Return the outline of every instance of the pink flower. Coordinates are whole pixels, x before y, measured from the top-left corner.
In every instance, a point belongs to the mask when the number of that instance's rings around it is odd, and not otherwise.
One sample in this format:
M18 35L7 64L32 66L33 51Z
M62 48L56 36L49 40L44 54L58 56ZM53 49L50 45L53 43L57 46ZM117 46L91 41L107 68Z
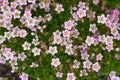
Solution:
M0 56L0 63L5 64L6 64L6 58L2 56Z
M79 74L80 78L82 76L87 76L88 74L87 70L85 69L81 70L80 71L80 76Z
M76 60L74 60L74 65L73 63L72 68L74 68L78 69L80 64L81 63Z
M109 52L113 50L113 48L114 50L113 45L107 45L106 48L108 51Z
M78 21L79 19L79 15L78 17L77 13L73 12L75 13L72 13L72 16L75 21Z
M21 80L28 80L28 74L27 74L23 72L20 76L19 76Z
M50 14L47 14L44 16L47 21L51 21L52 17L53 16L49 13Z
M86 7L85 4L86 3L81 1L78 3L78 7L82 9Z
M48 53L52 54L50 55L55 55L58 51L57 52L57 47L55 45L54 47L50 46L49 47Z
M110 80L120 80L120 77L114 76L110 78L112 79Z
M65 80L76 80L76 78L73 72L69 73L67 73L67 79Z
M103 59L103 56L100 52L96 57L97 62L98 61Z
M104 9L105 11L105 6L103 4L101 7L102 12Z
M22 29L19 31L19 35L21 38L25 38L27 35L28 34L26 30Z
M86 16L86 10L80 9L77 11L77 15L80 17L78 18L82 18Z
M3 1L4 0L0 0L0 5L2 5Z
M104 14L103 14L99 16L97 16L98 21L96 22L101 23L103 24L106 23L107 18L106 18Z
M113 44L113 37L111 36L107 36L105 39L105 41L106 45Z
M17 2L13 1L15 2L11 2L11 8L15 9L17 6Z
M116 60L120 60L120 55L119 54L115 54L115 58Z
M81 48L84 50L88 47L86 43L82 43L82 45L78 47Z
M57 4L55 10L55 12L56 10L58 14L62 12L63 11L65 10L62 8L62 4Z
M73 20L69 20L64 23L64 28L68 30L71 30L75 25L76 27L76 25Z
M111 33L114 37L119 34L118 30L116 29L111 29Z
M92 66L92 70L96 72L98 72L101 67L99 63L97 62L95 62Z
M97 38L94 38L94 42L93 44L95 47L98 43L99 45L99 42Z
M97 13L94 11L93 10L92 14L87 14L87 17L90 18L95 18L97 16L95 14Z
M114 10L113 11L112 16L117 18L119 16L120 12L120 11L116 9Z
M24 17L22 18L30 18L32 14L31 15L31 10L25 10ZM21 19L21 21L22 21L22 20Z
M99 42L100 42L104 43L106 38L105 39L105 35L101 35L103 36L99 35Z
M90 69L92 64L93 63L88 60L87 60L83 62L83 68L85 68Z
M62 40L62 37L61 36L57 36L57 35L53 37L53 44L61 44Z
M57 72L56 75L56 77L61 78L63 77L63 73L59 72Z
M12 51L6 51L8 52L4 52L4 54L3 54L6 59L7 60L15 58L14 57L14 53L10 52Z
M44 49L45 49L46 45L45 43L41 43L41 48Z
M86 53L82 53L81 56L83 60L89 60L87 59L91 56L90 55Z
M60 58L53 58L51 64L52 65L55 67L58 67L61 63L59 59Z
M108 20L108 21L105 22L105 25L110 28L112 24L112 22Z
M93 4L98 5L99 1L100 0L93 0Z
M46 5L44 1L40 1L40 3L38 4L40 8L41 9L45 8Z
M116 76L116 72L115 71L111 71L109 74L109 77L112 78L114 76Z
M3 6L8 6L9 3L8 0L3 0L2 3Z
M70 31L66 30L65 30L61 33L63 33L63 37L65 37L69 38L70 36Z
M90 24L89 32L90 30L93 34L94 33L98 30L96 26L96 24Z
M4 48L5 53L9 51L11 52L12 51L11 48Z
M78 38L78 37L80 33L79 34L78 29L74 29L76 30L71 30L71 34L74 38Z

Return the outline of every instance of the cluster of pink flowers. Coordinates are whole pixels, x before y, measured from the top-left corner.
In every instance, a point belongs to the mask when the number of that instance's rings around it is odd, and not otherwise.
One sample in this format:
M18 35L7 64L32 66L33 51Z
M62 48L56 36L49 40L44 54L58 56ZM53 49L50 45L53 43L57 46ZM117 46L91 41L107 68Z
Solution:
M11 72L13 73L18 71L19 67L18 65L18 61L20 61L24 62L27 58L28 56L37 57L41 56L42 55L51 55L52 57L50 61L51 61L51 66L57 70L55 74L57 78L62 78L64 74L62 71L61 67L64 63L59 56L55 55L60 54L59 51L63 51L63 55L65 52L65 55L75 57L79 55L81 56L81 61L77 60L77 57L70 65L71 71L67 72L66 76L66 80L76 80L77 78L75 74L74 70L78 70L80 69L79 75L80 77L89 75L89 72L99 72L99 71L102 67L100 62L104 59L103 52L94 54L96 53L89 54L89 50L91 46L95 46L96 47L100 45L100 49L104 51L110 52L114 50L115 50L114 40L120 40L120 34L119 32L120 28L119 19L120 11L116 9L112 10L112 14L104 14L96 15L96 12L91 9L87 4L86 2L79 1L78 5L74 7L70 10L71 18L70 18L64 22L63 23L61 27L64 29L60 30L55 30L52 34L52 40L50 37L48 41L49 41L48 45L43 41L40 38L44 36L40 36L37 32L41 32L42 34L46 36L47 34L44 29L48 27L46 23L51 21L53 18L52 14L50 13L51 7L50 8L51 4L54 8L54 10L58 15L66 10L64 8L64 5L57 3L56 4L54 0L40 0L37 4L37 0L15 0L9 3L9 1L7 0L0 0L0 8L2 13L0 13L0 26L6 30L3 35L4 36L0 35L0 46L1 44L0 52L3 54L0 54L0 63L5 64L9 64L12 68ZM88 27L88 31L92 34L90 35L86 35L84 40L81 36L83 30L84 33L84 29L80 30L77 28L82 26L83 25L78 25L79 21L81 23L85 23L85 18L89 19L93 19L96 18L96 23L92 23L87 26L83 27ZM22 45L21 44L22 51L15 51L5 45L4 42L9 41L7 42L19 43L16 39L16 38L25 39L25 41L21 43ZM36 61L32 62L31 63L31 64L26 67L22 66L22 70L28 69L27 68L27 67L34 68L32 67L37 68L41 65ZM100 27L104 27L110 30L109 33L101 34L100 35L98 24L103 25L105 25ZM37 9L43 10L47 13L43 15L33 16L32 11L37 11ZM19 77L22 80L29 80L29 74L22 72ZM109 75L111 80L120 80L120 78L116 76L116 73L112 71ZM83 44L74 45L75 41L75 39L78 39ZM94 0L92 1L94 5L98 5L100 1L101 0ZM17 19L19 23L18 26L14 26L13 21ZM26 39L28 35L32 36L32 40L30 40ZM120 60L120 55L116 54L115 57L118 60ZM116 47L116 51L120 51L120 49ZM33 53L31 54L26 54L26 52ZM92 62L93 60L94 58L94 62ZM81 70L81 66L82 64L82 68Z
M117 76L115 71L111 71L109 74L108 80L120 80L120 77Z

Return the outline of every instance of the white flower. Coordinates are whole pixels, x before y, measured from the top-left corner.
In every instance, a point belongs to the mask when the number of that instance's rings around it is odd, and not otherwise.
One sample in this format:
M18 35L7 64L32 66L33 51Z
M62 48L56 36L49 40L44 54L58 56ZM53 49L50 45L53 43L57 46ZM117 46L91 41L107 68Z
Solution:
M32 40L32 44L36 46L40 44L40 43L37 38Z
M59 59L60 58L53 58L51 64L52 65L55 67L58 67L61 63Z
M18 68L19 67L12 66L12 68L11 72L13 73L17 72Z
M28 19L27 18L27 22L26 20L28 26L33 26L31 27L35 26L35 19L31 17Z
M18 37L19 35L19 31L13 29L13 31L11 33L12 38Z
M13 15L14 15L14 19L19 18L20 18L20 13L22 12L18 10L14 10Z
M36 47L35 46L32 50L32 51L34 54L34 56L40 55L41 49L40 49Z
M2 36L0 36L0 44L2 44L5 40L6 39Z
M28 0L29 3L35 3L36 0Z
M25 41L23 45L22 46L24 50L30 50L31 44L26 41Z
M66 46L65 53L67 53L69 55L73 55L74 53L72 47L70 47Z
M84 70L80 70L80 76L85 76L83 75L87 76L88 74L86 70L87 69L82 69Z
M37 64L33 62L32 63L30 66L31 67L38 67L38 64Z
M51 14L47 14L44 16L47 21L50 21L52 18Z
M58 53L57 48L56 46L52 47L53 46L49 46L48 54L49 53L52 55L56 55L54 54Z
M10 39L12 37L10 32L4 32L4 37L8 39Z
M89 45L87 46L92 46L90 45L94 43L94 38L92 37L87 36L86 40L84 41Z
M104 14L100 15L102 16L97 16L98 20L97 22L100 23L104 24L104 22L105 24L107 19Z
M26 56L24 52L18 54L18 59L21 59L19 60L24 61L27 56Z
M45 8L45 3L46 2L42 1L38 4L40 8L41 9Z
M76 60L74 60L74 64L73 64L72 68L74 68L78 69L80 64L81 63Z
M10 65L13 66L18 65L17 58L18 57L15 57L9 61Z
M90 24L89 32L90 30L93 34L94 33L98 30L96 26L96 24Z

